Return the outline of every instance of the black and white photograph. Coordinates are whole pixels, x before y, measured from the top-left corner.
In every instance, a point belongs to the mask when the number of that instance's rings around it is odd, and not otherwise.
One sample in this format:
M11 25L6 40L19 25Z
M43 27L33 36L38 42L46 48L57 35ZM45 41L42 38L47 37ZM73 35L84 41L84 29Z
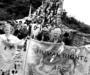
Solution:
M90 8L89 10L90 4L90 0L0 0L0 75L90 75Z

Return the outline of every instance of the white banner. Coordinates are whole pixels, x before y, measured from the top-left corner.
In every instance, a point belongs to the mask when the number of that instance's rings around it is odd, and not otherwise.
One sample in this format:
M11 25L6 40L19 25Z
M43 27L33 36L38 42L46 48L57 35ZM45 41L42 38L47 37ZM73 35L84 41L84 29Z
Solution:
M29 74L33 73L33 75L89 75L90 67L89 68L90 64L90 57L89 52L87 48L87 46L80 47L76 48L78 47L73 47L65 46L61 43L53 44L55 43L45 42L41 42L36 40L30 39L32 40L28 40L27 45L28 43L27 49L28 53L27 51L27 58L26 63L25 70L24 68L25 74L23 75L31 75ZM59 52L62 50L62 53ZM52 60L51 62L49 61Z

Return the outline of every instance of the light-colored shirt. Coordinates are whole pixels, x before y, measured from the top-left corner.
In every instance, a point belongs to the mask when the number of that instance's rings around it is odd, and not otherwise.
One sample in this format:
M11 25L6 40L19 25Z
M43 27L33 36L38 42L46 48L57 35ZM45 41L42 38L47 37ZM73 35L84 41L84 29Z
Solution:
M0 35L0 56L1 56L0 60L2 58L3 63L4 62L7 62L14 59L12 58L14 57L16 52L16 48L15 47L11 48L9 48L4 42L3 44L4 40L6 42L10 42L8 43L15 45L13 44L22 45L24 44L24 41L19 40L17 37L11 34L10 33L10 37L9 35L7 38L5 34L1 34L3 35ZM8 38L9 40L10 41L7 40ZM0 63L0 65L1 65L1 64Z
M0 35L0 40L2 40L6 41L7 39L11 40L8 42L13 43L18 43L20 40L16 37L17 36L11 35L8 37L7 38L5 34L1 34L3 35Z

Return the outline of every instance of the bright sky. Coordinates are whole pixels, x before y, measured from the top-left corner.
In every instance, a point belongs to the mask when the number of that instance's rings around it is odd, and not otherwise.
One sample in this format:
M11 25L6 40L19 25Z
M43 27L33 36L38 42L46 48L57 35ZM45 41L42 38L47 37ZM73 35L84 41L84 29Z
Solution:
M71 16L75 17L77 20L81 20L80 21L85 23L86 24L90 25L90 0L64 0L64 4L63 7L66 11L67 13L68 11L68 15Z

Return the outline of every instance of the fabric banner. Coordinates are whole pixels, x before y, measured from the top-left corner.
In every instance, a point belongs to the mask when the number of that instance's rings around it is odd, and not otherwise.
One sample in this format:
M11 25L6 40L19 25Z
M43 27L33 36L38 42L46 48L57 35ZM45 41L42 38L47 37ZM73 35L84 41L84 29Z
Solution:
M79 54L77 55L80 57L77 57L78 61L77 60L77 65L75 69L75 74L73 75L90 75L90 45L87 45L80 47L76 50L80 50Z
M63 42L59 43L55 43L39 41L31 39L27 41L27 48L26 52L22 52L22 56L23 60L22 58L23 62L24 60L22 68L19 73L21 73L18 75L32 75L30 74L37 75L90 75L90 45L86 45L81 47L65 46ZM10 69L11 65L13 65L12 62L5 62L8 61L10 59L12 59L13 55L11 55L12 51L6 51L2 48L4 48L4 46L1 42L0 47L0 69L3 69L5 71L9 69ZM8 53L9 55L6 54ZM8 57L3 57L6 56Z
M18 68L23 68L21 66L23 63L23 59L21 58L23 58L25 53L23 52L21 51L23 51L23 47L21 47L21 48L16 46L16 47L11 46L7 44L4 42L3 43L3 39L0 38L0 70L3 72L9 71L14 68L15 63L16 64L20 64ZM16 40L15 39L15 41L16 41ZM21 42L20 43L21 45ZM19 43L18 42L18 44L19 44Z
M32 75L30 74L37 75L90 75L90 57L89 52L90 54L89 49L89 44L88 46L76 47L72 47L66 46L62 43L56 43L58 44L48 42L44 42L31 39L32 40L28 40L27 45L28 43L27 48L26 64L24 66L25 70L24 68L24 75Z
M58 55L61 50L62 52L61 47L63 50L63 44L62 43L58 44L54 44L47 42L49 43L45 42L40 42L32 39L26 43L28 44L27 47L27 52L28 50L27 55L27 59L26 63L27 61L27 66L26 67L28 67L28 69L30 69L30 67L28 66L34 65L32 67L33 69L32 70L35 75L47 75L48 73L48 75L55 70L52 69L56 66L53 64L56 64L59 60L60 59L55 60L55 61L51 63L50 64L48 60L52 59L50 58L54 56L52 55L56 55L53 53L58 52ZM24 70L27 71L29 72L26 72L26 74L24 75L30 75L31 73L32 72L29 73L30 70L28 70L27 69L27 68Z

